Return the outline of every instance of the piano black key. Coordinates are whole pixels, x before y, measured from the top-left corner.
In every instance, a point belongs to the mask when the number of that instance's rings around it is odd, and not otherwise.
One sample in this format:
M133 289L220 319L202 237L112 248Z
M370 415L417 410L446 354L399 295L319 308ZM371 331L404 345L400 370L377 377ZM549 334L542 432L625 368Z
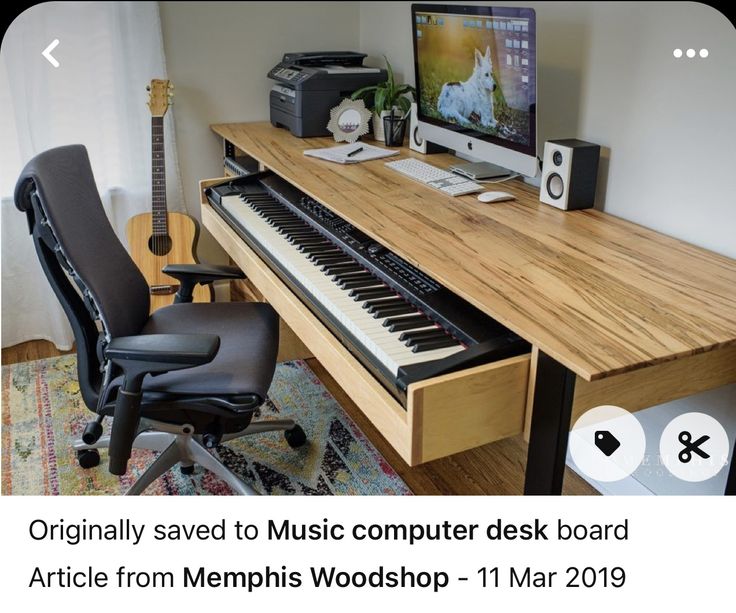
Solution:
M337 283L342 288L346 290L350 290L358 288L366 288L374 286L380 286L381 282L375 278L370 279L352 280L346 280Z
M331 275L337 272L343 272L360 271L365 269L358 264L353 261L346 263L331 263L323 265L322 269L326 274Z
M340 256L341 262L334 262L333 265L340 266L345 265L358 265L356 261L350 256L344 252L339 250L338 253ZM319 257L324 254L318 254L314 257ZM356 271L341 271L344 272L358 272ZM361 266L360 271L364 270Z
M304 223L297 216L287 211L282 212L274 213L267 212L263 212L263 215L266 220L272 223L281 222L286 223L290 223L299 222Z
M275 211L279 210L284 211L288 209L279 203L273 204L275 203L269 201L250 198L245 198L244 200L247 204L253 208L262 208L268 210Z
M306 257L314 253L325 253L333 248L328 243L304 243L304 242L297 246L297 250L301 253Z
M337 283L344 281L376 279L371 273L367 272L355 272L351 273L338 273L332 277Z
M309 260L317 265L321 265L330 262L347 262L349 261L342 252L335 250L312 254L307 259Z
M387 298L380 298L372 299L367 301L362 305L364 309L368 309L375 306L397 305L405 303L405 300L400 296L395 294Z
M396 315L416 313L416 309L411 305L407 303L402 304L371 307L367 311L373 315L377 319Z
M287 211L280 212L261 210L257 211L260 215L270 223L291 223L301 221L298 217Z
M333 252L337 253L339 251L331 244L325 244L319 243L312 245L304 244L300 246L300 251L306 254L323 254Z
M438 327L432 328L432 329L413 331L406 331L401 333L399 337L399 341L405 341L407 345L416 343L417 340L446 336L446 332Z
M390 332L395 332L422 329L434 325L430 319L423 315L417 315L419 316L398 317L394 317L386 319L383 325L387 327Z
M280 227L277 231L282 235L289 236L308 236L313 235L313 231L306 226L284 226Z
M299 223L304 224L305 222L300 218L292 213L288 211L282 212L266 212L265 218L270 221L282 223Z
M380 298L368 301L362 306L370 313L374 313L377 309L394 308L402 307L408 305L402 297L395 295L385 298Z
M350 290L349 296L354 298L357 301L364 301L373 298L380 298L394 296L395 292L389 288L384 286L384 287Z
M300 251L304 248L309 247L334 246L327 240L317 233L316 232L316 236L313 238L303 240L300 245Z
M258 203L250 202L249 206L258 212L262 212L266 214L293 214L284 207L280 206L263 203Z
M421 341L416 344L412 347L412 351L416 353L419 352L451 347L460 345L462 343L451 337L447 336L446 339Z
M339 271L333 275L333 281L339 284L339 283L355 281L374 281L377 283L381 283L378 279L364 269L360 271L347 272Z
M294 242L298 243L302 240L307 240L310 238L314 237L315 232L311 232L305 233L298 232L296 233L287 233L287 238L293 244Z
M282 214L276 214L278 215L266 214L262 217L272 226L276 228L287 226L291 226L303 222L294 216L287 213Z
M299 229L287 229L289 230L279 232L280 234L289 240L306 239L313 236L313 233L307 230Z

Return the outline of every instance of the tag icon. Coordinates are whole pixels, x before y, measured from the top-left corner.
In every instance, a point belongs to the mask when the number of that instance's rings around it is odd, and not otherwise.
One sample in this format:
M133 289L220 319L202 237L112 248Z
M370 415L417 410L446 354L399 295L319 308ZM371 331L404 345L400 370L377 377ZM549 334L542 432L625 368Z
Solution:
M594 432L594 444L603 454L609 457L620 447L621 443L609 430L599 430Z
M618 481L631 475L642 462L646 449L646 439L644 431L638 420L625 409L612 405L602 405L588 410L577 419L569 435L569 450L576 471L595 481L608 482Z

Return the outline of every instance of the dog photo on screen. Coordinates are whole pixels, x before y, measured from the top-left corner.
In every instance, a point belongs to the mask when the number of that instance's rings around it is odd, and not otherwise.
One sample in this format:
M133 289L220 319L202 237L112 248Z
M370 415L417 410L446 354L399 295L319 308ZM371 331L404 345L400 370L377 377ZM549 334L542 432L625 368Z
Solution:
M423 115L455 124L462 130L474 131L501 137L522 144L528 144L529 134L528 94L530 79L534 78L529 66L529 50L522 34L510 20L481 18L477 16L447 15L438 18L418 17L416 27L421 80L419 104Z

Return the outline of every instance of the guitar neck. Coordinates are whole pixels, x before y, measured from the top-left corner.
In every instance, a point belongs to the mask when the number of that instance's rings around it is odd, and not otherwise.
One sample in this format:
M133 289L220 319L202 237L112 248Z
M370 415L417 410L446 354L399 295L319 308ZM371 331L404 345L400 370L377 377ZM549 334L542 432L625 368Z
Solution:
M157 236L168 236L168 231L166 192L164 130L164 116L152 116L151 121L152 151L152 235Z

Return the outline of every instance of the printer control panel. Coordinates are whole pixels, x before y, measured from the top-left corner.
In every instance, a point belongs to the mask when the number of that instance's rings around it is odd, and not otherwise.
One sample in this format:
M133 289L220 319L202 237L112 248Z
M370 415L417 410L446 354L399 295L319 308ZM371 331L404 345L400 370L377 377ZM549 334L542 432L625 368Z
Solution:
M279 64L270 71L268 75L270 78L277 79L283 82L295 83L299 83L305 80L309 75L309 73L301 70L293 66L286 66Z

